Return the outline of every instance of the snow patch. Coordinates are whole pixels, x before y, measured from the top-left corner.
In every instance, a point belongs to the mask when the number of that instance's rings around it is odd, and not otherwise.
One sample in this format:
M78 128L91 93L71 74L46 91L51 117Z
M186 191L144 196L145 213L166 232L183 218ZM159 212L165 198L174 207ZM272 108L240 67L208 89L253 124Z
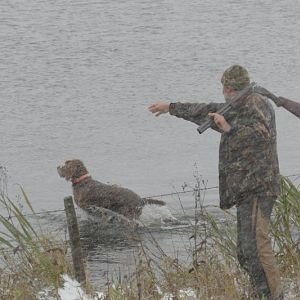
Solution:
M193 290L188 288L186 289L180 290L178 294L178 299L194 300L198 299L196 297L196 292ZM175 297L171 294L165 294L161 300L173 300L174 298Z
M79 283L75 280L71 279L68 275L64 274L63 276L64 284L63 288L58 289L58 293L62 300L100 300L104 299L104 294L98 292L97 295L92 297L85 294Z
M93 296L87 295L82 288L78 281L71 279L67 274L63 274L62 278L64 282L63 287L58 289L58 294L61 300L104 300L106 296L102 293L98 292ZM50 296L49 296L53 291L53 289L49 288L45 289L39 293L38 298L40 300L54 300L58 298L54 298Z

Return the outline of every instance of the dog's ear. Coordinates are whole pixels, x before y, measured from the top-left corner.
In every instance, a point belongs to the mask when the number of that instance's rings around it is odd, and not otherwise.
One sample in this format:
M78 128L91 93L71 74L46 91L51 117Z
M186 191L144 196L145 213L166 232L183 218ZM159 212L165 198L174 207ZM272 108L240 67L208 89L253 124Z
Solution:
M71 160L66 162L65 164L70 173L72 179L73 178L78 178L88 173L86 168L81 160L75 159L76 160Z

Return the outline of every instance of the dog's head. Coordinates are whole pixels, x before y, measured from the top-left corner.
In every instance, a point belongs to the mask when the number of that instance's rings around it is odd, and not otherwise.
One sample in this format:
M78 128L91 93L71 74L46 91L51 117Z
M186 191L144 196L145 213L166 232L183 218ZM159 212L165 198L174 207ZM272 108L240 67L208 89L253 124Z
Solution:
M73 181L87 174L88 174L88 172L82 161L78 160L79 159L75 159L73 160L67 160L63 166L58 166L57 169L59 176L66 179L68 181Z

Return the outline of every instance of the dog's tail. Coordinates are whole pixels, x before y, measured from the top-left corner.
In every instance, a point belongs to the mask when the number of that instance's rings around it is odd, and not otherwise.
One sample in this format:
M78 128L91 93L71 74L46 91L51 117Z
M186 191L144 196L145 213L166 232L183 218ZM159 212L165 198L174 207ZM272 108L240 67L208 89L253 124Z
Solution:
M143 199L145 202L145 204L149 204L153 205L152 204L156 205L165 206L166 204L164 201L160 200L158 200L150 198L143 198Z

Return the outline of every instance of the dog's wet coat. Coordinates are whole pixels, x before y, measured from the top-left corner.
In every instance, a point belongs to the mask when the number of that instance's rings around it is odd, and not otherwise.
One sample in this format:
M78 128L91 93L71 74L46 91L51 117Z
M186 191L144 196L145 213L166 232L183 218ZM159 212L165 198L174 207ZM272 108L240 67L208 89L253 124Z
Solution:
M108 185L92 179L82 161L78 160L67 160L65 165L57 168L59 175L67 180L72 182L74 201L80 207L87 210L91 206L100 207L114 211L130 219L138 219L142 211L143 205L150 204L165 205L165 202L159 200L142 198L134 192L128 189L114 185Z

